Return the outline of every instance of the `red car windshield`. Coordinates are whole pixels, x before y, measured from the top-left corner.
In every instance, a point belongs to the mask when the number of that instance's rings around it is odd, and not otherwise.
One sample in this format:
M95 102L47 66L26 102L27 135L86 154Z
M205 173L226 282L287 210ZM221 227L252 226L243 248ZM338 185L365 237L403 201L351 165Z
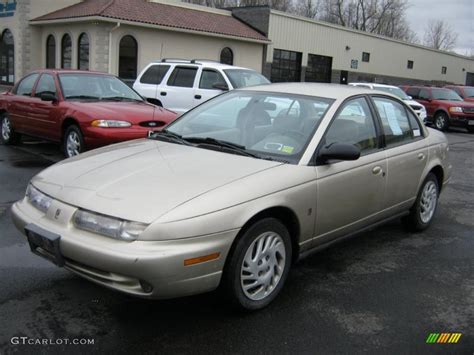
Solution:
M84 99L96 100L137 101L143 101L143 99L132 89L125 84L125 83L113 76L90 74L66 73L68 74L59 74L59 79L65 100Z

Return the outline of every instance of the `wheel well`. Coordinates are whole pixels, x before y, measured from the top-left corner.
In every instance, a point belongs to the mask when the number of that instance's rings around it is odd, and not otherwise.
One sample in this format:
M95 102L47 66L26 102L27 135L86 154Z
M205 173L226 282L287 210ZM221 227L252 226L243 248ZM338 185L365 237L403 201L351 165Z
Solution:
M441 192L444 176L444 172L441 166L438 165L434 167L429 171L432 173L436 176L438 184L439 190Z
M447 112L444 110L438 109L433 115L434 118L437 114L441 113L445 114L448 118L450 117L448 112Z
M7 112L5 111L7 110L1 109L0 109L0 117Z
M248 220L244 225L238 235L235 239L231 249L232 253L237 240L245 233L245 231L257 221L266 218L275 218L285 225L289 232L292 244L292 259L294 263L298 259L299 251L299 247L300 227L298 219L295 213L290 209L286 207L273 207L262 211L258 213Z
M75 125L79 126L78 122L74 119L70 117L69 117L65 119L64 120L62 124L62 136L64 136L64 134L68 127L72 126L70 125Z

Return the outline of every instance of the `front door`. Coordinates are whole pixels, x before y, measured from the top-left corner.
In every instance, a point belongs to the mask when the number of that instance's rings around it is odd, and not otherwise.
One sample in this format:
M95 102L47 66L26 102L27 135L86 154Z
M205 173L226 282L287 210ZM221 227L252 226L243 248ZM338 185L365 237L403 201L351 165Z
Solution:
M223 90L216 87L216 86L224 88L225 87L229 88L229 87L224 78L219 72L213 69L208 68L204 68L200 71L199 76L198 85L194 93L194 105L196 106L223 92Z
M318 186L316 214L316 236L315 243L322 243L354 231L380 218L379 212L384 205L387 165L384 150L380 147L377 127L366 97L361 96L348 101L343 106L327 130L323 139L322 145L326 146L335 143L346 143L353 144L361 150L361 157L354 161L330 161L316 167Z

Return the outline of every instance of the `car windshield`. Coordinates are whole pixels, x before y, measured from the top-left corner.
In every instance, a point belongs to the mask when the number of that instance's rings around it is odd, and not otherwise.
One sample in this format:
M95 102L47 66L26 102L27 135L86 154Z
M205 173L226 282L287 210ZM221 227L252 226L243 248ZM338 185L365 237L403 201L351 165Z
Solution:
M66 73L68 74L60 74L59 78L65 99L68 100L79 99L102 100L125 101L143 101L143 99L134 91L123 82L117 78L113 76L90 74Z
M464 91L465 97L474 98L474 87L464 87Z
M244 69L226 69L224 71L229 79L234 89L245 87L265 84L269 84L271 82L267 78L260 74L252 70Z
M377 90L389 93L398 97L403 100L410 100L410 99L406 94L404 91L397 87L381 87L375 86L374 89Z
M438 100L459 101L463 101L462 99L457 93L452 90L448 89L432 89L432 99L434 100Z
M177 135L187 142L216 143L225 143L227 147L231 144L239 147L241 153L246 153L262 159L272 159L295 164L299 161L321 120L334 100L325 98L277 93L237 90L223 94L209 101L186 113L168 127L166 132Z

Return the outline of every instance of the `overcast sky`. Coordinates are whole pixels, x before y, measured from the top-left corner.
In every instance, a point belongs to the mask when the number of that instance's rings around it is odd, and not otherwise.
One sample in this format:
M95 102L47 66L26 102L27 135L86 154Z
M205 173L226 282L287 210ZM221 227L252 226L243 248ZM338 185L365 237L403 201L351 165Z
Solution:
M426 25L430 19L443 19L451 25L454 31L458 33L458 37L455 49L456 52L463 55L469 54L474 55L474 0L409 0L410 6L407 11L407 17L412 29L417 35L421 43L423 42L424 32Z

